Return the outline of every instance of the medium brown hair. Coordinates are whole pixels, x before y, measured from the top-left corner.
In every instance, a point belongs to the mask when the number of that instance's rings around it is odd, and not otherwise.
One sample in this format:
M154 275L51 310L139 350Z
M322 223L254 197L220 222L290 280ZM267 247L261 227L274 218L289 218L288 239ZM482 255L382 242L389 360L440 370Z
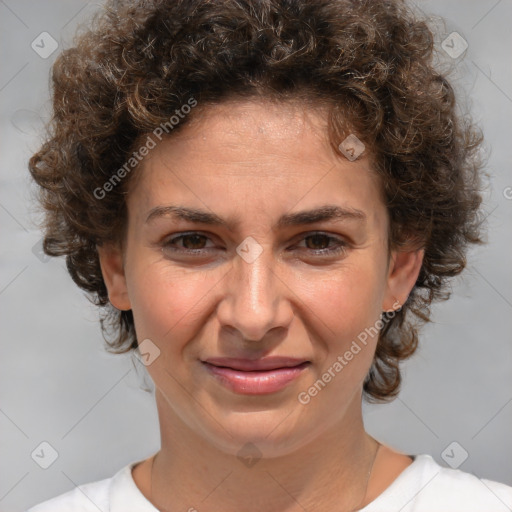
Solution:
M62 52L52 68L53 114L48 139L29 162L30 172L40 188L40 201L45 211L43 251L52 256L65 256L68 270L75 283L103 310L101 325L109 351L122 353L137 347L132 311L117 311L110 303L98 260L97 244L121 240L127 223L126 196L134 170L99 200L96 193L130 158L136 141L170 119L192 97L200 107L182 119L173 131L179 130L205 106L232 98L258 96L283 101L296 98L330 105L328 132L332 147L341 155L338 145L352 132L365 144L380 178L390 221L389 244L394 249L414 241L426 250L418 279L405 305L382 326L372 366L364 384L365 397L376 402L396 396L401 380L399 363L417 349L419 324L429 321L431 302L448 298L447 280L464 270L467 244L481 242L479 221L481 161L477 158L481 137L467 116L458 115L453 87L433 63L434 50L433 35L426 22L416 17L402 1L346 0L158 0L152 1L111 1L96 17L89 29L78 37L75 46Z

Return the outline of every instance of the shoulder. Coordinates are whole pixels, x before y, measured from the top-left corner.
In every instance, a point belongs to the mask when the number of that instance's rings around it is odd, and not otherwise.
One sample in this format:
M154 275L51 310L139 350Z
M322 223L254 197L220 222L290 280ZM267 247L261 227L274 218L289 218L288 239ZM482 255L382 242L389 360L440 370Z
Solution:
M434 503L445 506L450 505L454 510L464 510L464 512L485 510L490 511L509 511L512 506L512 488L502 483L480 478L472 474L459 470L441 467L432 460L432 464L438 467L438 473L431 476L431 489L426 481L425 484L424 500L428 503Z
M360 512L373 512L398 509L402 512L483 512L509 512L512 508L512 487L491 480L481 479L474 475L460 470L442 467L429 455L424 454L416 456L414 462L404 470L394 482L375 500Z
M40 503L27 510L26 512L67 512L75 510L79 510L85 512L98 512L98 510L105 512L109 511L109 491L113 478L104 479L80 485L69 491Z
M88 512L155 512L156 510L140 491L134 481L131 469L141 461L135 461L122 468L112 477L80 485L72 490L38 504L27 510L26 512L69 512L73 511Z

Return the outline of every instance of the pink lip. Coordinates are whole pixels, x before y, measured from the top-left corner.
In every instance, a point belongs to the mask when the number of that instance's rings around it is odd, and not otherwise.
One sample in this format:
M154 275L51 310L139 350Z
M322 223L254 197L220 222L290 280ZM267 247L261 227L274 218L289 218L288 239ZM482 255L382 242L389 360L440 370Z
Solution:
M222 383L234 392L253 395L273 393L283 388L289 383L299 376L304 369L309 366L310 362L298 359L282 357L269 357L257 360L230 358L211 358L203 362L208 371Z

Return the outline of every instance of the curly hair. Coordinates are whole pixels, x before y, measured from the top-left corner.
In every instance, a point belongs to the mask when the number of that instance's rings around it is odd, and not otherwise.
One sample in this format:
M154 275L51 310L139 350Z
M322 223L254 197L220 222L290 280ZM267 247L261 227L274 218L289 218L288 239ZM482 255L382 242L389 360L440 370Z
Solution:
M390 219L389 248L398 248L414 242L426 250L420 273L407 301L381 328L373 362L362 388L367 401L388 401L398 394L401 381L399 363L416 351L420 324L430 321L431 302L449 298L448 279L462 272L469 243L482 243L480 215L482 164L477 153L483 138L468 116L458 114L453 86L435 66L434 36L426 21L417 17L401 0L222 0L109 1L83 33L76 36L75 46L62 52L52 69L53 115L45 143L30 159L29 170L39 186L39 200L45 213L43 248L47 255L64 256L72 279L101 310L101 326L108 351L120 353L138 348L132 311L119 311L110 305L96 247L107 242L121 242L127 223L126 197L133 172L99 199L97 192L125 163L141 138L165 123L192 97L200 107L184 117L169 136L181 129L206 106L234 98L262 97L282 101L292 99L329 105L328 137L335 152L348 133L354 133L367 147L382 184L382 191Z

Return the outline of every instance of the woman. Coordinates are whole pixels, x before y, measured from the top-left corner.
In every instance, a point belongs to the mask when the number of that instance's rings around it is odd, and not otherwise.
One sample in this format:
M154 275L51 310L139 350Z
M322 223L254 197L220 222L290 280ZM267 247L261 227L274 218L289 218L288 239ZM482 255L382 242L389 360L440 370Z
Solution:
M103 326L114 351L136 350L154 382L161 434L161 449L148 459L129 464L110 479L90 483L29 509L33 512L69 510L152 511L302 511L492 511L512 507L512 487L439 466L429 455L410 456L383 445L364 431L361 400L390 401L400 389L399 363L417 349L417 320L428 321L430 303L447 297L448 279L463 271L466 246L480 242L478 132L456 116L454 95L448 81L432 67L432 35L425 23L415 18L401 1L299 0L228 0L221 2L165 1L110 3L93 28L58 58L53 71L54 115L52 136L29 163L46 211L45 253L53 256L66 255L71 278L104 310Z

